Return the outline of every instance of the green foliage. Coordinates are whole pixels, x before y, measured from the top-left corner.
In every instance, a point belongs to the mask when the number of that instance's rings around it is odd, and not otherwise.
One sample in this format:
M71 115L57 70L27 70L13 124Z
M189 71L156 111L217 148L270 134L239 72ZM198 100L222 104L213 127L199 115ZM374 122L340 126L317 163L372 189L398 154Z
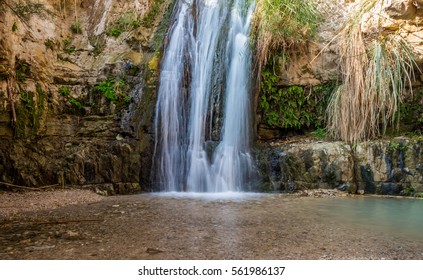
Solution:
M135 16L133 12L127 12L119 17L119 18L116 22L112 24L106 33L107 33L107 35L115 37L119 37L123 32L130 31L139 27L140 27L140 20Z
M37 14L41 15L46 11L43 4L39 3L35 3L30 0L22 0L24 1L20 1L14 6L14 10L18 16L24 20L28 21L33 14Z
M68 39L64 39L63 42L64 47L66 47L70 45L71 43L71 39L67 38Z
M322 128L318 128L310 134L312 135L312 136L318 139L324 139L326 136L326 130Z
M68 99L69 103L76 107L78 109L82 109L84 108L82 104L77 100L73 98L69 98L71 99Z
M115 101L117 100L117 96L115 90L115 80L111 78L108 79L99 83L95 88L98 91L109 100L111 101Z
M21 60L17 58L16 59L15 66L15 70L17 81L20 83L25 83L28 76L30 76L30 66L25 60Z
M23 90L20 91L20 102L16 108L17 119L15 127L15 132L17 137L30 136L34 135L40 127L41 121L43 114L45 105L46 97L44 92L39 84L36 84L36 94Z
M73 23L70 28L73 33L78 34L82 34L82 30L83 32L81 24L79 21L77 21Z
M388 147L388 151L394 151L399 150L399 142L395 142L393 141L389 143Z
M262 74L261 90L259 106L261 108L264 121L268 126L289 129L298 129L315 127L316 128L324 126L324 121L323 114L327 103L326 101L331 91L336 86L333 84L327 84L307 89L299 86L281 87L277 85L278 79L276 75L271 71L265 70Z
M420 193L416 193L415 196L415 197L419 198L423 198L423 194L421 191Z
M160 51L163 46L163 41L167 33L170 22L172 16L172 12L177 1L171 1L170 6L166 8L162 8L163 10L167 10L167 12L164 18L160 23L155 34L154 41L152 45L153 49L157 52L161 52ZM142 21L142 26L147 28L151 28L149 26L153 24L153 21L148 20L148 14L147 14ZM150 17L153 19L157 16L153 16L155 17Z
M14 22L12 26L12 31L15 32L18 30L18 26L16 22Z
M65 86L63 86L58 89L59 94L65 98L67 102L71 105L70 112L70 113L77 114L83 114L85 111L83 104L78 99L71 97L70 96L71 91L69 87Z
M130 101L130 97L128 95L129 87L125 81L121 79L116 80L112 78L108 78L107 80L101 82L97 85L95 86L95 90L96 90L108 100L120 106Z
M53 39L48 38L48 40L47 38L44 42L44 46L45 45L47 49L54 50L54 47L55 43Z
M121 36L120 35L123 31L118 27L113 27L109 30L108 35L118 38L117 37Z
M397 118L400 119L400 123L405 127L409 127L410 130L416 134L423 133L423 89L413 91L413 94L408 96L401 104L401 108L398 112Z
M387 152L388 151L390 153L398 151L403 152L407 151L408 150L408 146L403 142L399 141L391 141L388 146Z
M64 48L63 49L67 54L71 54L71 53L75 52L76 48L75 46L71 45L71 39L68 38L63 41Z
M151 28L153 25L156 18L159 14L161 10L161 6L164 2L166 0L152 0L152 2L149 10L145 16L143 18L141 22L142 26L146 28Z
M65 86L61 86L63 87L60 87L58 91L60 95L61 94L64 97L68 96L70 93L70 89L67 87Z
M75 52L76 48L75 46L69 46L68 48L67 46L64 50L66 53L71 54L71 53Z
M316 9L317 5L314 0L307 1L289 0L258 0L256 8L252 31L252 37L255 43L256 56L258 63L258 70L260 71L266 65L269 58L274 54L278 52L282 52L288 57L294 56L302 51L306 49L307 42L315 36L320 19L320 15Z
M400 193L400 195L405 196L414 196L416 194L416 190L412 187L407 187L409 188L404 188Z

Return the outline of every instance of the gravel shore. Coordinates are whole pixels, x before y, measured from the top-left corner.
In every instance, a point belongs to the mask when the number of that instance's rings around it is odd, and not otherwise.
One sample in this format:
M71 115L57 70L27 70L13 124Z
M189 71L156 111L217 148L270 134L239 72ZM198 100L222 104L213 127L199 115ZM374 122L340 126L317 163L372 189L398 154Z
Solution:
M70 205L85 204L102 201L105 197L99 195L89 190L71 189L57 189L59 190L41 191L37 192L35 191L15 193L11 192L0 192L0 218L10 219L20 213L43 210L51 210Z

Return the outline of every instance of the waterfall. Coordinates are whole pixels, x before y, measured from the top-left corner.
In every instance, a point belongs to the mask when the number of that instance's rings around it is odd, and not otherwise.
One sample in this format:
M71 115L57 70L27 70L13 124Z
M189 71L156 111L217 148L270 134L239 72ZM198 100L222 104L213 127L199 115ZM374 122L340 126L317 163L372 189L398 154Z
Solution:
M156 182L160 190L171 191L210 192L221 192L249 190L250 180L254 171L254 167L250 152L251 131L250 102L251 89L249 35L252 15L254 8L254 0L179 0L176 7L174 23L169 31L168 39L161 65L160 81L155 120L155 144L154 167L156 171ZM211 130L206 127L212 127L214 114L218 114L218 106L215 101L219 101L223 96L224 110L220 142L211 155L207 148L207 142L211 140ZM216 87L216 81L222 84Z

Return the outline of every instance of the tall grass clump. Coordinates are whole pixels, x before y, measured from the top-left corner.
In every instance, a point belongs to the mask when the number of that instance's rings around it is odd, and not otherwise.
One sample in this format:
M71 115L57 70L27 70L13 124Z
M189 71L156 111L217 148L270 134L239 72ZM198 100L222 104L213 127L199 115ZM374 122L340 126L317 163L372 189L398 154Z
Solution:
M352 143L372 138L384 133L387 127L395 123L402 95L408 86L411 89L411 82L414 77L413 72L417 65L412 56L411 50L404 38L400 36L398 32L389 34L385 33L363 34L361 24L365 15L371 12L373 16L380 16L377 12L373 10L378 0L363 0L357 5L357 9L339 35L339 49L341 57L340 62L342 77L342 85L332 94L327 111L328 132L336 138Z
M292 0L257 0L256 8L253 22L252 35L255 45L255 53L258 73L260 73L272 55L276 53L280 53L285 57L290 57L300 53L306 49L307 43L316 33L320 16L316 8L318 4L313 0L306 1Z

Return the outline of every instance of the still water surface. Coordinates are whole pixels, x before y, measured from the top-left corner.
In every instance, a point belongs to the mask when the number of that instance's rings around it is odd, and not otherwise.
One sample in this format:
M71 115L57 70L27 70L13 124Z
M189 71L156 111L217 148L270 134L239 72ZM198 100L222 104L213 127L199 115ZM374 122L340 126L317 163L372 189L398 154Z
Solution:
M345 223L359 227L367 227L371 230L394 234L401 236L414 238L423 240L423 200L413 199L383 198L366 197L361 198L347 199L317 199L310 204L315 210L340 223Z
M385 198L375 197L357 197L353 198L318 198L299 203L297 210L307 212L314 212L316 221L322 223L330 222L345 226L369 230L369 231L415 239L423 241L423 200L417 199ZM157 193L152 195L164 198L169 198L195 200L207 202L213 201L226 202L245 203L254 201L268 204L280 195L268 194L233 192L221 193L191 193L169 192L167 193Z

